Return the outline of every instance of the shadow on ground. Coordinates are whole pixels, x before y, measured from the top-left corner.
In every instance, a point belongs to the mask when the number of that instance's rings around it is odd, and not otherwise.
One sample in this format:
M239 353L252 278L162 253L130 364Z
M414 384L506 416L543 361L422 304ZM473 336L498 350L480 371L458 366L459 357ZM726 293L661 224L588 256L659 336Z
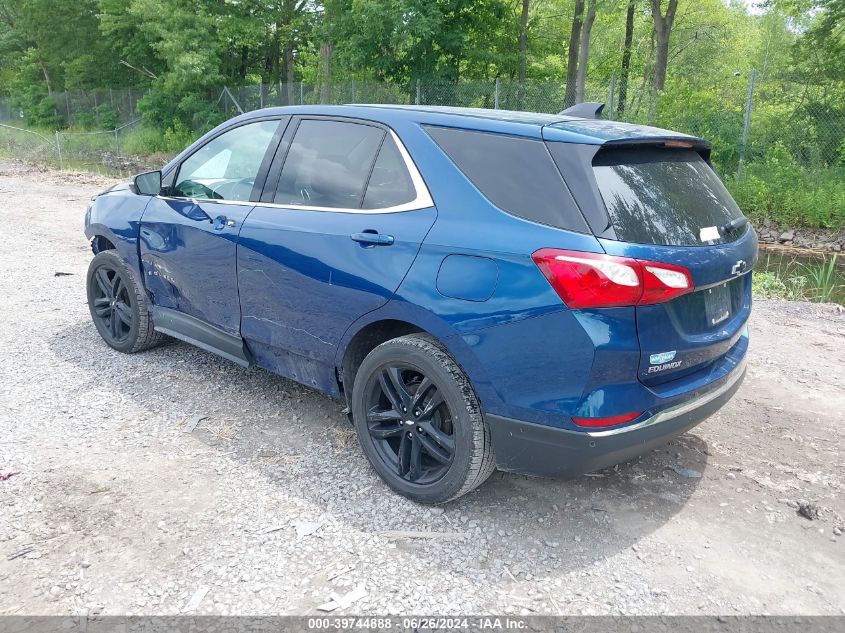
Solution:
M671 520L693 495L701 478L686 478L673 471L675 466L701 473L707 468L708 446L693 432L680 436L663 447L630 462L570 481L533 478L497 472L474 493L446 505L442 516L393 494L378 478L360 452L356 437L342 412L344 404L261 369L246 370L197 348L174 341L145 353L125 357L105 346L89 321L82 320L54 334L49 344L58 359L75 365L88 376L77 395L101 390L106 383L155 417L201 415L208 417L191 435L248 468L258 469L276 485L279 495L297 497L316 505L325 513L367 534L399 529L470 531L480 528L487 542L486 554L470 564L479 569L499 560L513 561L514 572L534 575L584 568L627 549ZM439 553L431 558L432 565L442 561L443 548L462 547L463 541L399 540L396 546L426 560L434 547ZM123 366L123 376L102 375L108 356L108 367ZM531 562L540 557L545 562L536 568Z

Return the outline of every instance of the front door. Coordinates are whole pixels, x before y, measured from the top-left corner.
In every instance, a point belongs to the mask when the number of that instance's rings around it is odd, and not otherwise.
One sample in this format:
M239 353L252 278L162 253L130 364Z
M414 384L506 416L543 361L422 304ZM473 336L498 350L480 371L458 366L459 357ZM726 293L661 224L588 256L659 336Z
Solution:
M234 335L238 335L240 318L238 303L236 257L238 235L257 198L262 183L256 184L276 145L280 120L272 119L243 124L216 136L188 157L179 167L173 182L164 195L152 198L143 215L140 230L140 253L146 286L156 306L174 310Z
M293 121L277 154L287 151L280 174L276 164L269 172L279 174L277 183L268 182L261 200L246 220L239 236L238 263L243 336L258 363L273 371L328 391L336 390L333 362L340 338L355 319L389 301L416 257L423 239L436 219L436 211L419 173L395 133L377 125L347 120L305 118Z

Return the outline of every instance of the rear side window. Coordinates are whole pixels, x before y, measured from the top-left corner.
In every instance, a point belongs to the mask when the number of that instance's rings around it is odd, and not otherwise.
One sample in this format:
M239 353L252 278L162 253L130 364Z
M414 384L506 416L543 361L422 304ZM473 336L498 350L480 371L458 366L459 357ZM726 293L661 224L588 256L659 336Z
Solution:
M634 243L685 246L716 244L734 240L743 234L742 230L726 235L717 229L743 214L714 171L696 151L658 148L601 150L593 160L593 172L618 239ZM716 235L716 239L704 239Z
M400 152L390 136L386 136L378 155L370 177L362 206L366 209L375 209L392 207L413 201L416 196L415 189Z
M427 132L463 173L490 202L508 213L536 222L573 231L588 232L588 227L566 186L544 143L540 140L483 132L426 126Z
M365 125L331 120L303 120L299 125L287 154L273 201L278 204L340 208L360 208L365 186L385 134L381 128Z

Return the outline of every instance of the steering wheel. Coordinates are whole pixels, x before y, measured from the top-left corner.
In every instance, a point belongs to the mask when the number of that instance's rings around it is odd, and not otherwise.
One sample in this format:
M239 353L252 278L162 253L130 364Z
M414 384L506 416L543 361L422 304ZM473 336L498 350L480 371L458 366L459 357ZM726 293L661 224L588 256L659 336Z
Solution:
M177 189L178 193L186 197L192 198L221 199L221 195L205 185L195 181L187 180L178 184Z

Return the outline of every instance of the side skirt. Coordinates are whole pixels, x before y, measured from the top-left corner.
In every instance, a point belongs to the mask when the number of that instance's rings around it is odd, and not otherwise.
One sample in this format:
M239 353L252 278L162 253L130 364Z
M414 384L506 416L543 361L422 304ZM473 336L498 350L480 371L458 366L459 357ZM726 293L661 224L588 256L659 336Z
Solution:
M155 330L191 344L218 355L244 367L248 367L253 363L242 338L227 333L197 318L172 309L152 305L152 316Z

